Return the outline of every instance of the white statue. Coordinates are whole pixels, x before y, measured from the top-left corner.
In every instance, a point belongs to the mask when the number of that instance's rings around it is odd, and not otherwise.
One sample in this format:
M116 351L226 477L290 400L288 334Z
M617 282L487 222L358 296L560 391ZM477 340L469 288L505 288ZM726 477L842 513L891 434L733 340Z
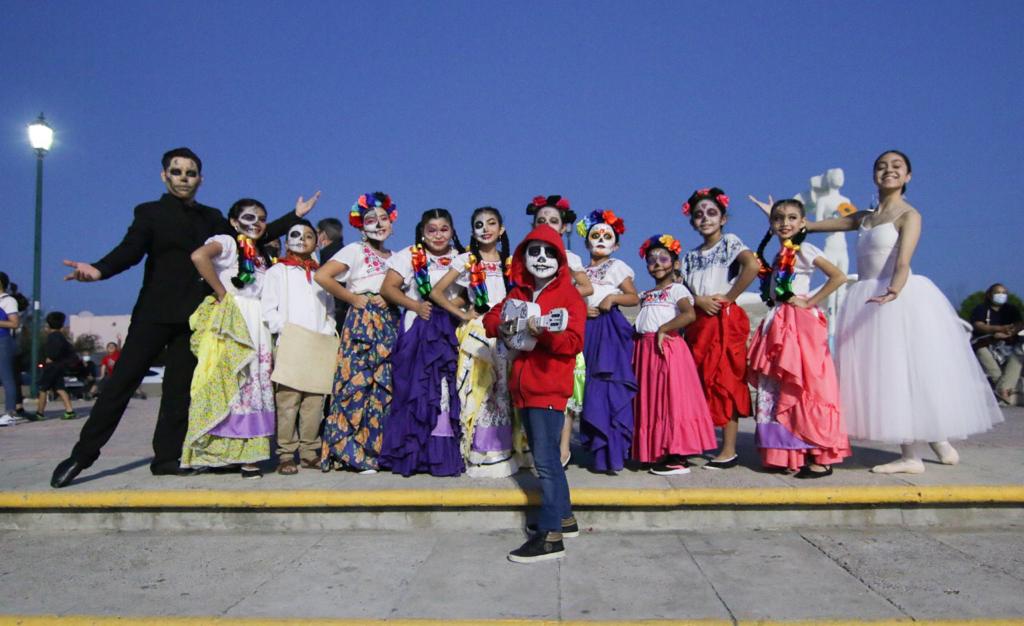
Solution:
M839 168L831 168L823 175L810 177L810 188L805 199L801 193L795 197L804 203L808 213L814 215L814 219L818 221L852 214L857 210L847 197L840 194L839 189L844 185L844 171ZM845 232L835 232L827 235L823 251L826 258L844 273L849 272L849 259ZM827 298L825 309L829 324L829 337L834 335L837 313L846 295L846 286L843 285Z

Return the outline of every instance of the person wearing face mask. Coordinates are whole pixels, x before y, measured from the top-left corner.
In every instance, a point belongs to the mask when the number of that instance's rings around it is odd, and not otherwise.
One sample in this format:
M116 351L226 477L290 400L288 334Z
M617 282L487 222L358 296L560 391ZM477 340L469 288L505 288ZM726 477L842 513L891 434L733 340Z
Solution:
M573 285L561 239L554 230L545 226L536 226L515 250L510 270L511 287L506 298L488 311L482 319L487 336L507 338L515 334L511 327L517 320L503 322L503 310L511 300L536 303L541 315L548 315L555 309L566 309L567 325L561 332L554 332L540 325L535 317L528 320L528 333L537 340L533 350L514 352L509 383L513 404L522 414L541 487L542 499L535 533L520 547L508 553L509 561L525 563L562 558L565 553L563 538L579 536L579 526L572 512L570 491L560 459L559 444L566 404L573 390L573 372L576 355L582 350L586 308Z
M970 321L973 327L972 342L976 355L992 385L1000 402L1006 404L1011 404L1021 375L1022 363L1020 348L1021 342L1018 334L1024 327L1020 311L1012 304L1008 303L1008 291L1004 285L997 283L990 286L986 292L985 302L975 307L970 316Z
M396 339L399 320L398 310L384 301L380 294L391 252L384 243L392 235L392 225L398 215L397 207L388 194L378 191L360 196L350 210L348 223L361 232L361 240L345 246L318 269L314 280L331 295L349 305L340 336L338 363L330 405L322 433L321 471L346 469L367 474L376 473L382 445L383 424L392 398L392 371L390 357Z
M168 191L159 200L138 205L134 211L134 219L120 244L97 263L64 260L64 264L73 269L64 279L85 282L109 279L146 259L142 287L132 314L132 322L118 365L106 388L97 400L70 456L58 465L51 478L51 485L56 488L68 486L78 474L96 461L102 447L113 434L133 393L138 387L153 361L166 349L163 391L153 441L154 458L149 466L154 475L188 475L195 471L180 468L181 449L187 428L191 380L196 361L189 346L191 332L187 321L212 288L201 279L189 256L210 237L219 234L233 234L234 230L219 210L201 204L194 199L202 181L202 161L192 150L183 147L168 151L162 156L160 176ZM311 210L318 197L318 193L308 200L298 199L294 211L268 225L266 230L269 237L277 237L285 233L293 223Z
M286 324L293 324L316 333L335 335L334 298L312 279L319 266L313 256L317 246L316 232L310 223L302 220L290 229L286 238L286 255L266 272L261 298L263 317L270 333L279 336L284 330ZM303 468L319 470L321 466L319 429L323 416L324 395L277 384L274 396L277 410L277 440L278 474L293 475L298 472L295 457L297 452ZM282 363L279 351L275 367L275 381L282 369L296 364ZM298 376L289 376L286 380L301 379L301 370Z
M385 420L381 464L396 474L430 473L435 476L457 476L465 471L461 450L460 402L455 379L458 347L455 331L455 318L443 308L434 309L429 298L433 286L452 269L455 258L464 251L455 230L450 213L444 209L432 209L423 213L416 229L416 243L391 257L381 291L385 300L406 310L391 359L394 393L390 412ZM445 295L450 301L457 296L459 288L453 284Z
M622 219L609 210L592 212L577 223L577 232L586 240L591 259L586 271L595 292L586 298L587 316L584 352L587 371L580 428L581 443L594 454L594 471L612 473L622 470L630 453L634 426L633 399L638 388L631 360L634 346L633 328L617 307L638 305L639 299L633 282L634 272L627 264L611 256L619 247L619 237L626 230Z

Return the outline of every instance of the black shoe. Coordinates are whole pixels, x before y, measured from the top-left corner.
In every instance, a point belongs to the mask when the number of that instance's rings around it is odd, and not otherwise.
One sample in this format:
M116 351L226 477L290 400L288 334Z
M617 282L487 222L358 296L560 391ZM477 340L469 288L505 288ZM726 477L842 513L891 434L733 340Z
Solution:
M263 476L261 469L257 468L252 469L242 468L241 467L240 472L241 478L246 479L261 479Z
M508 559L513 562L522 563L529 563L546 560L558 559L563 557L565 553L563 542L561 540L553 541L548 541L546 533L540 533L531 538L519 548L508 553Z
M578 523L574 517L567 520L562 520L562 528L561 533L564 538L574 538L579 536L580 532ZM527 524L527 531L533 534L538 533L538 529L537 524Z
M165 463L158 465L151 465L151 473L155 476L193 476L204 472L204 468L183 468L175 463Z
M809 465L807 465L802 467L795 475L796 478L803 479L813 479L831 476L833 472L831 465L824 466L826 469L822 471L815 471L811 470Z
M90 465L84 464L76 460L71 456L58 464L53 473L51 479L51 487L56 488L62 488L70 485L75 478L85 469Z
M713 470L722 469L726 469L734 467L738 464L738 455L735 455L728 459L723 461L710 460L702 466L705 469L709 469Z
M663 476L688 474L690 471L690 466L684 458L672 455L655 464L655 465L648 470L651 474Z

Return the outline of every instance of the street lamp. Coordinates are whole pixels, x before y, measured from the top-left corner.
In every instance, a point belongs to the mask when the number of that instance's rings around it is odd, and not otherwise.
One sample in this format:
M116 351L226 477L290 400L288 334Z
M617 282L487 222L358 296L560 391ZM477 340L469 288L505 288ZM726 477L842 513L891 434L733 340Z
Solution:
M32 307L30 385L30 394L34 399L38 394L38 373L39 351L41 280L42 210L42 190L43 158L50 149L53 141L53 129L46 124L44 116L41 112L38 119L27 127L30 143L37 155L36 176L35 229Z

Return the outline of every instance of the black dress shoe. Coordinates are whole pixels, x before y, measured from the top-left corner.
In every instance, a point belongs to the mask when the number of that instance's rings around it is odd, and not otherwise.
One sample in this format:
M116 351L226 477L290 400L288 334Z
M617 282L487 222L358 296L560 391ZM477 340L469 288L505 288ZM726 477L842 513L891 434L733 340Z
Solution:
M166 463L165 464L155 465L151 466L151 473L155 476L192 476L202 473L203 470L199 468L183 468L176 464Z
M62 488L67 486L85 469L90 466L77 461L71 456L58 464L52 475L50 484L54 488Z
M811 470L809 465L804 465L794 476L799 479L816 479L833 475L833 471L831 465L824 466L824 470L817 471Z

